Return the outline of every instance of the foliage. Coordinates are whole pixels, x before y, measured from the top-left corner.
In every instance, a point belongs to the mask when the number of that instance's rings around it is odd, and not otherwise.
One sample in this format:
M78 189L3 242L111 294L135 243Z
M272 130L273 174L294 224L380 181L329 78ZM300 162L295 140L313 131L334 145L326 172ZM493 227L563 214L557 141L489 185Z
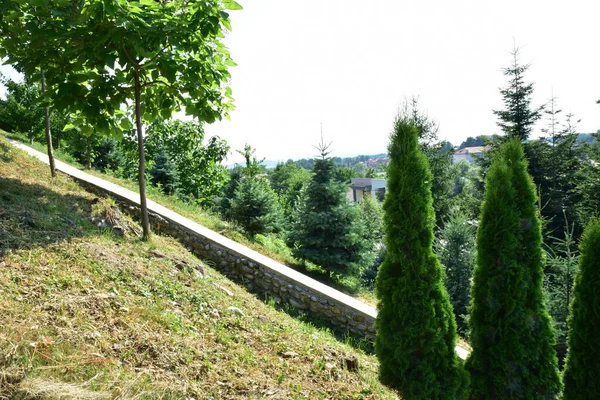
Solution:
M431 188L436 219L436 225L441 227L447 218L451 208L452 203L451 198L453 190L453 181L451 164L452 162L452 153L447 143L438 139L438 135L439 127L436 121L431 118L425 113L419 109L418 98L414 97L409 100L405 100L400 110L400 114L406 119L412 121L418 132L419 143L421 148L428 159L429 168L433 176L432 186Z
M14 131L26 134L31 144L35 139L42 137L44 112L43 108L39 106L38 101L41 94L39 85L26 80L20 83L9 79L2 79L1 83L6 86L7 95L5 100L0 100L0 126L9 131Z
M467 320L470 297L471 280L475 261L475 227L463 212L456 210L451 213L450 217L444 225L436 242L436 254L443 266L446 274L445 284L452 304L457 323L457 331L464 337L468 336Z
M470 220L476 220L479 216L481 203L483 195L481 189L483 186L480 181L481 175L479 167L470 165L467 161L462 160L452 165L452 171L450 174L454 179L453 185L452 202L452 208L449 215L459 209Z
M271 189L267 180L260 177L256 177L244 176L240 181L234 196L231 200L231 217L241 225L248 234L252 235L261 234L276 233L282 231L282 226L283 218L276 193Z
M376 292L378 299L377 333L375 347L380 364L380 378L383 383L397 389L402 397L409 400L422 399L460 399L465 397L467 388L467 377L454 350L456 339L456 327L449 298L443 284L443 270L432 250L435 218L432 203L431 187L432 177L426 157L420 149L417 140L419 132L413 120L401 114L396 120L389 147L390 161L388 169L388 193L384 202L386 255L377 275Z
M477 237L477 265L473 276L472 301L469 319L471 345L473 349L466 362L466 367L471 375L472 390L471 399L553 399L559 394L560 386L556 355L553 348L554 335L542 292L543 274L542 239L535 187L532 178L527 172L527 164L519 137L506 142L495 155L486 178L486 188Z
M484 146L486 143L485 136L481 135L474 137L469 137L460 144L458 148L459 150L466 147L471 147Z
M556 346L559 362L563 361L566 354L567 346L567 320L569 313L569 307L571 303L574 279L577 271L577 266L579 258L579 253L575 247L574 230L574 223L569 226L568 221L565 227L564 238L554 238L553 246L548 249L546 257L546 265L544 281L544 288L546 295L549 313L553 319L556 336Z
M236 150L240 155L244 156L245 162L245 166L243 170L243 175L249 177L254 177L264 172L265 168L263 164L265 158L258 160L255 155L256 149L254 149L248 144L246 144L243 150Z
M315 159L314 175L296 212L290 236L294 256L300 259L309 261L321 266L330 272L348 276L356 276L360 269L364 267L364 260L368 258L373 244L364 239L363 228L360 219L360 210L355 205L349 204L346 198L346 185L334 180L334 166L332 161L323 155L321 159Z
M575 279L574 296L571 306L571 316L569 320L568 351L564 376L563 400L584 399L595 399L600 398L600 324L598 318L600 311L600 220L595 219L588 224L583 234L580 246L580 252L579 271Z
M508 85L504 88L500 89L504 104L504 109L493 111L499 120L497 124L508 137L515 137L522 141L528 139L534 124L541 118L541 113L544 107L531 108L531 99L533 92L533 84L525 82L525 74L530 65L526 64L521 64L519 60L519 49L515 47L511 54L513 58L512 65L503 69L503 73L509 80Z
M299 166L292 160L288 160L287 162L278 164L272 171L269 176L272 189L278 194L286 219L291 220L293 214L297 207L302 195L302 191L307 187L311 179L311 172Z
M170 161L168 153L164 149L160 148L154 158L154 165L149 172L152 184L156 186L160 186L164 193L168 195L174 194L177 186L177 175L174 164Z
M231 109L231 89L227 86L230 76L227 67L235 65L221 41L225 31L230 29L229 16L222 8L224 3L217 1L130 2L122 0L88 0L75 3L54 1L45 3L43 7L36 7L36 3L7 0L3 6L7 9L7 16L0 21L0 29L11 34L2 39L1 56L9 55L9 62L16 62L28 77L35 73L38 66L43 62L49 87L48 96L59 109L71 109L77 116L71 127L86 136L96 131L101 134L111 133L117 135L133 127L130 116L124 108L134 103L138 148L139 170L138 174L144 238L148 239L150 234L145 195L145 158L143 142L142 122L152 122L159 117L167 119L175 112L185 108L185 112L204 121L213 122ZM38 52L19 50L19 45L25 40L38 47ZM225 4L234 9L242 8L234 1L230 0ZM38 17L44 23L34 23Z
M185 199L191 200L203 205L211 204L214 196L218 194L226 183L228 176L227 170L221 164L227 155L229 147L225 141L217 137L212 137L203 145L204 133L203 127L199 122L172 120L170 121L159 121L149 125L146 140L149 158L155 159L160 152L165 152L173 166L177 175L176 188L178 195Z

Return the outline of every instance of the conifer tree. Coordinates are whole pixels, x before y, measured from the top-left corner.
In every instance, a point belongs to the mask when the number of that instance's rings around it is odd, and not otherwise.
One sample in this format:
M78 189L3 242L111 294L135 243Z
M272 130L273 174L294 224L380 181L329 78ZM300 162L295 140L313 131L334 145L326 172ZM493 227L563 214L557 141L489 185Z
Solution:
M397 117L389 146L388 189L384 203L384 215L386 255L376 278L376 291L378 299L377 333L375 347L380 364L380 381L396 389L405 400L436 399L462 399L466 395L468 378L455 352L456 328L451 304L443 282L443 270L432 249L435 219L431 190L432 177L426 157L420 149L417 137L419 133L412 120L401 114Z
M600 398L600 240L600 219L594 219L589 223L584 232L580 246L581 257L580 255L579 271L575 281L574 298L571 304L571 316L569 322L568 347L569 347L564 375L564 400L591 400Z
M534 87L532 83L526 83L524 75L530 66L529 64L521 64L519 60L519 50L516 46L512 52L513 60L512 65L503 69L503 74L509 78L508 86L500 90L502 95L505 108L502 110L496 110L492 111L499 117L498 126L510 137L516 137L523 141L528 139L534 124L541 118L543 107L531 108L531 99Z
M235 191L235 195L231 201L231 208L230 213L232 218L238 222L250 235L276 233L282 230L283 220L283 215L281 211L276 193L271 188L267 179L260 177L255 177L245 176L240 181Z
M373 244L364 235L364 227L360 219L360 209L356 206L349 203L346 197L347 184L335 181L334 177L335 167L333 161L328 156L327 146L322 143L318 148L322 156L314 162L314 174L303 199L296 212L295 219L289 238L294 247L292 251L294 256L300 259L309 261L321 266L331 273L349 276L357 276L361 269L366 267L372 254Z
M560 390L560 382L554 345L554 335L542 292L543 270L541 227L536 204L537 198L533 181L527 170L527 164L519 138L513 138L505 143L495 155L486 178L486 186L477 238L477 265L474 273L469 324L472 350L465 366L471 375L471 399L555 399Z

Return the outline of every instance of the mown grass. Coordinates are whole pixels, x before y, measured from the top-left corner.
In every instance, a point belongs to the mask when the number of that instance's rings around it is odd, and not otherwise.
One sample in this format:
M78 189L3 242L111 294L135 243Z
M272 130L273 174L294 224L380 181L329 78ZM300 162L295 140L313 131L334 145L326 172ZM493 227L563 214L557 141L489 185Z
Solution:
M376 305L376 300L374 294L360 285L360 279L356 277L333 277L321 267L308 262L303 262L294 258L291 254L290 249L269 237L250 238L244 234L241 228L234 223L224 220L218 215L202 208L198 205L184 201L175 196L166 195L157 187L148 185L146 189L148 198L206 227L296 270L352 296L356 297L369 304ZM95 170L86 169L69 154L59 149L55 153L55 157L60 160L85 171L90 174L124 187L137 193L139 191L137 181L121 178ZM30 146L26 137L18 134L8 134L0 129L0 133ZM31 147L45 153L47 150L45 144L35 142Z
M90 222L90 215L111 205L103 200L92 205L95 196L84 191L74 182L63 175L51 180L46 166L12 147L0 136L0 399L104 398L109 399L226 399L253 398L294 399L394 399L396 395L377 381L377 363L374 357L337 340L331 333L277 311L274 302L265 304L197 259L173 239L155 235L151 243L142 242L137 236L120 237L109 231L101 231ZM360 366L357 372L342 368L342 359L356 356Z

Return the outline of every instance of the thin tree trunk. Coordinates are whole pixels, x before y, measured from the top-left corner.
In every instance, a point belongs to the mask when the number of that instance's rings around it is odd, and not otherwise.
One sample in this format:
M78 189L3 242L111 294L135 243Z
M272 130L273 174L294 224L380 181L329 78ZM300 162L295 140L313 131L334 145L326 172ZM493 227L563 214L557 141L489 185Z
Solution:
M143 232L143 241L149 241L151 232L150 233L149 221L146 198L145 187L145 158L142 127L141 118L141 103L140 94L141 88L139 70L135 69L135 102L136 124L138 145L139 161L138 176L140 196L141 217Z
M52 177L56 177L55 160L54 161L52 142L52 138L50 128L49 107L45 107L44 110L45 136L46 134L47 149L48 155L51 174ZM46 84L44 71L45 70L41 69L41 91L43 95L46 90Z

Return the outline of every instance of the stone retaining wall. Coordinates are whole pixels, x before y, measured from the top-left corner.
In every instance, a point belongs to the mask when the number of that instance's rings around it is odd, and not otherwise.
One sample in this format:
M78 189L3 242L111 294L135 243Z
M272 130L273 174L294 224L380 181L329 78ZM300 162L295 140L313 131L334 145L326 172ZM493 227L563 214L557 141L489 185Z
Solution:
M297 309L305 311L324 320L335 329L361 339L373 340L375 335L374 325L376 310L370 306L321 283L233 241L210 231L210 238L207 233L175 221L162 213L155 212L149 203L151 225L156 232L165 233L179 240L196 255L204 260L233 280L244 285L254 292L273 297L275 301L288 303ZM73 177L88 190L100 195L113 197L120 205L122 210L135 218L139 218L139 202L123 196L80 178Z

